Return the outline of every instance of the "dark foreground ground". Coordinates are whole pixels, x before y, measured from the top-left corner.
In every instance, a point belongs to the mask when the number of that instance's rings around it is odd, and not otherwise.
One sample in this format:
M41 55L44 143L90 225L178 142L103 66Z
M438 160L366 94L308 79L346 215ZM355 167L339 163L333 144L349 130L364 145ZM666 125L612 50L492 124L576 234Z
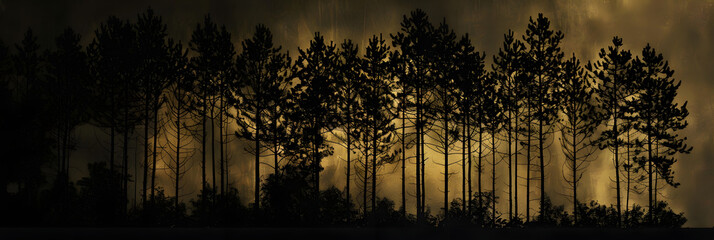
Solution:
M0 228L0 239L121 239L125 240L152 239L156 240L161 239L175 240L182 239L265 239L310 240L323 239L346 240L387 239L391 240L402 239L416 240L425 239L524 239L532 240L541 239L568 239L572 240L595 239L613 240L618 239L669 239L673 240L684 239L714 239L714 229L694 229L690 228L680 229L590 229L568 228L551 229L541 228L513 229L435 229L401 228L378 229L368 228L318 228L302 229L280 228Z

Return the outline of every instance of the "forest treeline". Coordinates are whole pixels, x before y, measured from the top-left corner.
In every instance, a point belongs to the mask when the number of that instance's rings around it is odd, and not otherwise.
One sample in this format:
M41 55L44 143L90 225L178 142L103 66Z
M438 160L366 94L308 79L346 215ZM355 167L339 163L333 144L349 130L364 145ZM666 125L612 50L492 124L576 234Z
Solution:
M581 63L575 55L562 52L563 33L552 28L545 16L531 17L522 37L509 30L495 56L476 50L468 34L457 35L447 22L432 23L425 12L418 9L404 16L398 33L371 36L364 47L348 39L335 44L316 32L306 48L298 48L294 55L275 45L270 30L261 24L236 47L231 41L231 33L208 16L195 26L188 44L170 38L162 18L149 9L132 20L109 17L95 31L88 46L80 46L81 36L68 27L55 41L55 46L39 47L35 33L28 29L21 43L0 46L0 123L2 167L0 199L2 226L406 226L414 225L496 227L549 226L602 227L680 227L687 221L682 213L674 213L659 196L665 187L678 187L672 168L680 155L692 151L679 132L686 127L687 107L675 100L680 84L664 56L648 45L634 54L623 47L623 39L615 37L594 62ZM79 146L74 131L82 125L93 125L107 135L106 158L91 160L87 167L89 175L70 182L72 153ZM590 184L614 186L615 204L608 207L578 196L588 166L606 151L614 179L598 179ZM238 173L254 177L254 197L240 200L227 167L235 160L227 146L239 144L251 157L254 168ZM345 189L320 186L322 164L340 147L344 153L328 160L345 162ZM401 198L395 201L378 196L377 188L386 165L395 166L401 183ZM574 211L552 204L546 190L549 175L567 183L566 195ZM440 192L425 191L427 161L440 168ZM182 191L188 171L201 171L198 196L187 196ZM551 149L562 149L562 172L547 173ZM157 167L167 166L171 181L170 190L157 187ZM444 206L427 206L426 194L443 196ZM648 200L645 206L634 204L633 195L646 194ZM518 189L525 188L526 206L518 206ZM130 183L140 187L138 197L131 196ZM451 181L460 182L460 190L449 189ZM498 189L497 181L505 181L507 189ZM498 176L499 169L507 169L507 176ZM264 167L272 173L261 176Z

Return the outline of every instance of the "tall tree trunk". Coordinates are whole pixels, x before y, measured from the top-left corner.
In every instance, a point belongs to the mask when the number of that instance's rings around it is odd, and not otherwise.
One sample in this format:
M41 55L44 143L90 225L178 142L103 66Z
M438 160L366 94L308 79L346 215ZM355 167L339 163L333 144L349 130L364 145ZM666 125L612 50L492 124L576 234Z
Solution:
M256 107L255 117L257 122L255 137L255 169L254 192L254 208L256 211L259 209L260 187L260 170L259 172L260 164L260 130L262 127L262 120L260 114L260 109Z
M149 114L150 106L149 98L147 95L145 103L144 120L144 158L143 177L142 198L143 206L146 207L147 195L148 168L149 140L148 138L150 121L150 112Z
M421 139L420 135L421 135L420 103L420 89L415 89L417 96L416 103L417 101L416 108L416 129L415 127L416 133L416 158L415 162L416 168L416 173L415 177L416 181L416 195L417 217L417 222L421 223L422 219L422 212L421 187L421 149L420 151L421 145Z
M448 153L449 152L448 147L449 146L448 139L448 125L447 114L445 110L444 115L444 160L445 164L444 166L445 170L444 175L444 214L445 218L448 217L448 194L449 190L448 185L448 176L449 172L448 168L449 164Z
M373 217L375 217L374 213L376 205L376 200L377 168L377 157L378 153L377 138L377 134L378 130L376 124L376 120L373 127L373 131L372 140L373 149L372 174L372 194L371 198L372 208Z
M224 102L222 98L219 98L220 103L219 106L219 142L219 148L220 156L219 160L220 168L220 194L224 196L225 186L225 170L224 165L225 167L224 150L224 142L223 137L224 137L223 133L224 127L223 115L224 107Z
M223 138L223 143L221 144L226 145L225 149L222 145L221 149L223 168L222 172L223 172L224 177L223 186L225 192L229 192L229 176L230 178L228 166L229 162L228 151L227 147L229 134L228 133L228 127L224 125L223 130L224 132L221 133Z
M512 143L511 138L513 131L513 125L511 125L512 120L513 120L512 116L512 111L508 111L508 220L513 219L513 171L512 167L513 167L512 157L513 155L511 151L513 146L513 141Z
M176 185L175 190L176 196L175 203L176 213L179 209L179 184L180 176L179 178L180 168L180 160L181 138L181 125L182 107L181 92L179 87L177 85L178 91L178 95L177 93L178 98L177 105L177 115L176 122L177 130L176 128L177 133L176 156L176 173L177 171L176 178Z
M315 194L316 206L317 206L316 210L316 214L319 213L320 201L320 166L321 156L319 156L319 145L317 141L317 140L320 136L320 129L316 128L314 130L314 140L313 144L314 170L314 182L315 190L314 188Z
M467 195L466 187L467 183L466 184L467 179L466 164L467 166L466 157L466 138L465 140L466 132L466 123L464 118L462 133L463 131L462 138L462 159L461 163L462 167L462 210L465 212L467 208L467 199L466 195Z
M206 177L206 134L207 136L206 125L207 121L206 116L207 110L206 112L207 105L206 103L207 99L204 93L201 115L202 115L201 127L202 125L202 133L201 135L202 139L201 143L202 147L201 155L201 169L202 173L201 178L202 178L201 185L201 200L204 207L206 203L207 186Z
M618 117L617 108L618 104L614 99L612 105L614 109L614 113L613 117L614 121L613 128L613 132L615 137L614 141L615 147L615 152L614 156L615 162L616 184L616 195L618 219L617 226L621 226L622 219L620 199L621 199L620 194L621 190L620 189L620 176L619 172L620 166L618 159L619 155L619 145L617 139L619 135L617 128L617 123ZM617 85L615 80L614 86L613 90L614 88L615 94L612 96L617 96Z
M544 164L544 157L543 144L544 140L543 135L543 123L542 119L544 114L543 107L544 102L543 98L545 93L542 91L543 85L543 75L540 73L538 81L539 90L538 103L539 112L541 119L537 119L539 128L538 133L539 149L540 185L540 204L539 209L541 221L545 219L542 218L547 215L545 212L545 189Z
M515 143L514 150L514 176L513 181L514 181L513 185L514 197L513 201L514 203L514 213L513 217L517 218L519 217L518 212L518 159L518 155L519 135L518 116L519 116L517 107L514 114L514 127L515 125L514 134L514 138L515 136L514 143Z
M655 169L653 171L654 177L653 200L653 205L655 206L655 210L657 209L656 207L658 202L657 198L658 194L658 182L659 176L660 174L658 170L655 165ZM657 139L653 140L653 141L655 145L654 157L658 159L659 153L659 141Z
M214 108L215 106L213 102L210 107L210 117L211 123L210 127L211 135L211 161L212 167L211 165L212 185L213 194L218 195L218 193L216 183L216 169L215 162L216 164L215 157L215 121ZM214 199L214 203L215 205L215 201Z
M420 141L421 146L420 151L421 149L421 206L422 216L426 211L426 159L424 151L426 148L426 142L424 139L424 126L422 126L421 129L420 133L421 137L421 143ZM425 217L427 216L423 216L421 217Z
M492 227L496 227L496 173L496 147L495 140L496 128L494 127L491 135L492 149L492 194L491 198L492 210L491 212L492 216Z
M364 170L363 174L364 174L363 178L364 182L363 187L363 213L365 216L368 212L367 207L368 200L367 202L368 185L369 179L368 175L369 169L369 151L370 147L368 145L368 140L365 136L363 139L365 147L364 154Z
M122 198L122 209L124 214L126 214L127 207L128 191L128 145L129 125L128 112L129 108L128 97L128 90L124 89L125 104L124 113L124 120L123 151L123 185L122 189L123 193Z
M527 164L526 175L526 222L530 221L530 194L531 172L531 148L532 130L531 126L532 122L531 115L531 107L530 101L528 101L527 131L527 149L526 158ZM529 94L530 96L530 91Z
M472 191L472 174L473 170L472 165L472 144L471 139L472 141L472 135L468 118L467 119L466 129L467 133L467 159L468 163L467 168L468 174L467 178L468 178L467 182L468 186L467 185L468 191L467 199L468 207L468 211L471 212L473 207L472 204L471 200L473 196ZM480 176L480 158L479 160L478 170L479 172L479 178ZM479 179L479 192L480 190L480 177Z
M483 125L482 127L483 120L481 116L481 113L479 113L479 123L478 130L479 128L478 153L478 165L477 163L478 171L478 190L477 188L478 194L478 203L479 211L482 211L483 207L482 179L483 166L482 164L483 150L482 146L483 142ZM470 152L471 147L469 143L469 145L469 152ZM469 159L471 158L471 154L469 153ZM471 135L470 131L468 135Z
M346 194L345 200L347 205L345 206L349 206L350 202L350 189L351 167L351 135L350 137L351 130L350 126L351 120L351 106L349 106L348 109L348 115L347 128L346 135L347 145L346 149L347 153L347 163L346 184L345 194Z
M630 190L631 178L630 174L631 168L630 166L627 170L626 175L626 197L625 212L627 215L629 208ZM630 137L630 131L628 128L626 135L627 139L626 150L626 163L629 167L631 161L630 156L630 150L631 152L630 145L631 140ZM630 125L629 123L631 122L627 121L626 120L626 125Z
M154 127L153 132L154 130L153 143L153 156L151 183L151 196L152 200L154 198L156 173L157 152L158 138L158 113L159 109L158 104L159 99L157 98L158 99L154 99L156 105L154 107Z
M272 138L273 142L274 152L274 172L275 176L280 174L279 165L279 150L277 132L277 119L276 119L272 121L271 122L272 128L272 132L274 137ZM274 111L277 112L277 111L278 110Z
M545 210L544 208L546 194L545 196L545 186L544 181L545 183L544 170L544 157L543 144L544 140L543 133L543 124L542 120L538 120L539 126L539 148L540 170L540 213L541 217L546 216ZM541 110L540 113L543 113L542 105L541 107L540 105Z
M403 217L407 216L406 215L406 174L405 170L406 166L405 167L406 161L406 140L405 136L406 127L405 122L406 116L405 112L406 112L404 105L403 105L402 110L402 153L402 157L401 162L402 160L401 172L402 176L401 177L401 195L402 205L401 212ZM402 105L405 104L403 100Z
M653 211L652 213L653 205L653 197L652 182L653 184L652 175L652 142L650 134L649 133L647 137L648 151L648 172L647 170L648 176L648 217L651 224L653 221ZM651 129L649 121L648 122L648 129Z
M574 223L577 227L578 220L577 215L578 214L577 207L577 150L576 133L578 132L573 129L572 134L573 139L572 144L573 151L572 156L572 164L573 180L572 178L573 186L573 213ZM573 127L574 129L577 123L573 120Z

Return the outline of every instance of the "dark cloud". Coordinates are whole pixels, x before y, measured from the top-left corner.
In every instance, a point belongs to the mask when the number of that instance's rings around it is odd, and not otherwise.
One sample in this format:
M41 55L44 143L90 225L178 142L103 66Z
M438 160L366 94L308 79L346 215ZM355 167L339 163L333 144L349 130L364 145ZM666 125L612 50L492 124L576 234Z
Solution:
M460 34L469 33L478 49L491 55L497 52L506 31L512 28L518 36L523 34L529 18L541 12L551 19L554 28L562 30L565 34L563 49L567 56L573 51L584 62L595 59L600 48L608 47L614 34L623 37L625 44L636 56L648 42L666 57L675 71L675 77L683 82L680 88L680 101L688 100L690 127L681 134L689 137L688 143L695 147L691 155L681 156L675 168L676 178L682 185L676 189L668 188L663 194L676 210L685 212L689 220L686 226L707 227L714 225L713 191L714 187L714 150L712 135L714 130L708 120L714 119L714 81L710 80L714 73L714 50L709 43L714 39L714 24L712 20L712 1L513 1L509 0L445 1L378 1L374 0L356 1L216 1L164 0L150 1L27 0L23 1L0 1L0 37L6 44L19 42L26 27L32 27L38 35L43 46L51 46L54 37L69 25L83 35L85 44L91 41L94 29L111 14L133 21L138 14L150 6L168 22L169 35L184 42L189 41L193 28L208 13L220 24L224 24L232 33L235 46L240 48L239 41L250 36L255 25L262 22L272 29L276 42L294 55L298 47L305 47L315 31L321 31L328 39L338 42L348 37L363 46L370 35L382 33L387 39L389 34L398 31L402 16L417 8L425 9L433 22L437 23L445 19ZM613 176L609 152L602 152L597 161L592 164L582 188L585 192L582 196L613 204L614 192L609 178ZM104 137L89 127L82 127L79 132L81 148L75 155L79 163L73 163L79 176L85 171L81 162L103 157L102 145L96 140ZM242 175L252 172L252 162L243 160L243 149L235 143L231 150L234 161L230 169L244 200L251 197L252 177ZM551 160L548 177L548 190L556 203L567 203L560 168L562 163L560 151L555 143L550 152ZM427 175L428 202L434 209L441 204L439 170L434 163ZM324 184L343 186L344 162L332 160L326 167ZM398 200L399 181L386 181L380 187L380 194ZM505 189L506 172L500 173L499 189ZM187 176L198 180L200 172L196 170ZM393 166L383 168L385 177L397 177L388 175ZM167 177L161 177L161 184L171 184ZM195 186L186 186L187 192L196 191ZM452 189L460 191L460 186L455 184ZM453 196L460 196L461 192L451 192Z

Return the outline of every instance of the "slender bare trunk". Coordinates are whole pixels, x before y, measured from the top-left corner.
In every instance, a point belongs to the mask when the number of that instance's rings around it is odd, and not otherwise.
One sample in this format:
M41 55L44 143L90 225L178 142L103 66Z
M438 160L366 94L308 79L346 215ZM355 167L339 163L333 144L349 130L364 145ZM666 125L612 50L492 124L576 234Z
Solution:
M254 209L257 210L259 209L260 187L260 142L259 137L260 139L260 130L262 127L262 120L260 114L260 109L256 109L255 117L257 122L257 124L254 142L255 144L255 169L254 192Z
M222 98L219 98L220 103L219 106L219 148L220 155L219 157L220 171L220 194L224 196L225 186L225 170L224 165L225 167L224 150L224 142L223 137L224 137L223 133L224 127L223 113L224 109L224 102Z
M149 132L150 119L149 114L150 106L149 99L147 96L146 98L144 116L144 159L143 176L142 199L145 208L146 207L147 195L148 166L149 142L148 136Z
M402 179L401 192L402 207L401 210L402 216L406 216L406 169L405 171L406 163L406 140L405 136L406 126L405 124L406 120L405 112L406 112L404 105L403 105L402 110L402 157L401 162L402 160L401 172L402 176L401 181ZM402 104L404 104L405 104L403 100Z
M158 141L157 143L158 135L158 111L159 111L158 107L159 106L154 106L154 123L153 150L153 157L151 183L151 196L152 200L154 197L155 185L156 171L157 153L157 149ZM155 99L157 105L159 100Z
M491 135L492 149L492 192L491 201L492 207L491 212L492 216L492 227L496 227L496 172L496 150L495 137L496 131L495 126L494 128Z

